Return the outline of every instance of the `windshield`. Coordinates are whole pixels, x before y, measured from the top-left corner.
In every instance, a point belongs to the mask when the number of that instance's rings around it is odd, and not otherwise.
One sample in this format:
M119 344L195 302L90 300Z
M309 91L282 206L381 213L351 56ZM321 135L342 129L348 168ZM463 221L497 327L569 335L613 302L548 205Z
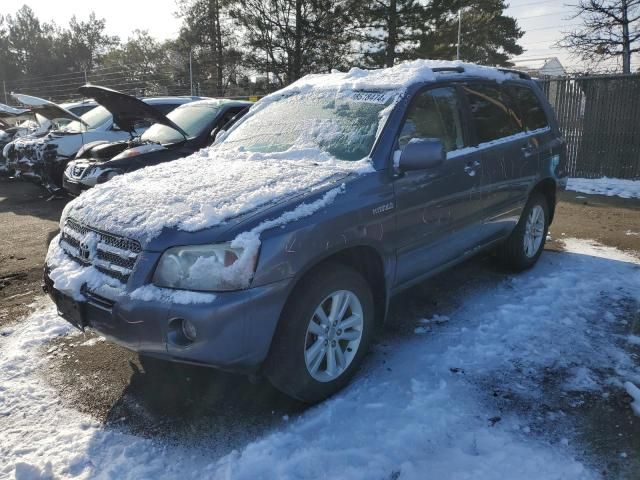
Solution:
M88 124L88 127L86 127L78 121L72 121L61 130L68 132L78 132L95 129L111 119L111 114L104 106L99 106L92 109L81 116L82 120Z
M353 91L321 90L291 96L277 101L252 115L230 132L220 145L222 149L242 147L249 152L272 153L286 151L293 147L300 148L316 147L340 160L361 160L369 155L375 142L382 111L394 101L397 91Z
M167 117L186 132L189 138L193 138L201 134L204 129L213 121L220 111L219 106L205 105L187 106L178 108L170 112ZM183 135L174 129L165 125L155 123L140 137L144 141L149 141L164 144L178 143L184 140Z

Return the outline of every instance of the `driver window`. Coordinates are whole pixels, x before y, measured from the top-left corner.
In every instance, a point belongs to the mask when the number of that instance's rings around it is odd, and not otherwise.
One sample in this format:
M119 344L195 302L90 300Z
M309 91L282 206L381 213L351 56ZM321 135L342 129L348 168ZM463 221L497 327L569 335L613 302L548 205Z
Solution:
M464 147L461 123L460 112L457 95L454 88L447 87L433 89L420 93L412 104L397 141L397 148L401 151L412 138L435 138L441 140L446 152Z

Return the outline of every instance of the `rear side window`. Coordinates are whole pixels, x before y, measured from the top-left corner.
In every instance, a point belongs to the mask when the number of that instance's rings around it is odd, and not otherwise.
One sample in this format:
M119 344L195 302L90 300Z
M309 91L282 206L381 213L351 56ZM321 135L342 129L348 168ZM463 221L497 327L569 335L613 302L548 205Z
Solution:
M544 110L540 102L535 94L530 88L522 86L507 86L506 90L515 103L520 114L526 130L529 131L544 128L548 126L548 121Z
M411 106L403 127L398 138L398 148L402 149L414 138L435 138L441 140L447 152L464 147L461 123L459 103L455 89L447 87L432 89L418 94Z
M518 117L498 88L485 85L468 85L463 87L469 102L472 117L474 121L478 142L483 143L492 141L518 133L523 130L518 125Z

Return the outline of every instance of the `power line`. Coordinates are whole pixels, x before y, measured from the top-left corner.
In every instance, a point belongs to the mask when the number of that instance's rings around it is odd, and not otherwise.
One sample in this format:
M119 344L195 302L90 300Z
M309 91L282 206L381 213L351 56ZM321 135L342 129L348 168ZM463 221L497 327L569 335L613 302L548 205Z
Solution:
M559 2L556 0L541 0L543 1L525 3L525 4L514 5L510 5L506 10L525 7L530 6L537 6L542 4L555 3L557 4Z

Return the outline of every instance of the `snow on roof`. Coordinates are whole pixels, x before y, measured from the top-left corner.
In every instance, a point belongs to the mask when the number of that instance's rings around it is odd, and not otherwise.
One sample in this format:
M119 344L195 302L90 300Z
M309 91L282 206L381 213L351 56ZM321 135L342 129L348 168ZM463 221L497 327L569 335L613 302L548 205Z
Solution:
M231 103L239 105L252 105L254 102L236 100L230 99L218 99L212 98L210 99L200 100L185 104L184 104L177 108L186 108L198 106L203 106L218 107L225 104L231 104Z
M496 68L457 61L429 60L422 59L404 62L389 68L369 70L353 68L347 72L334 71L328 74L311 74L304 77L272 95L278 95L311 90L321 88L336 88L348 90L377 90L381 89L398 90L405 89L412 84L437 80L439 73L451 74L455 72L437 72L433 69L450 68L448 69L463 68L465 75L481 77L501 82L514 77L512 73L504 72Z

